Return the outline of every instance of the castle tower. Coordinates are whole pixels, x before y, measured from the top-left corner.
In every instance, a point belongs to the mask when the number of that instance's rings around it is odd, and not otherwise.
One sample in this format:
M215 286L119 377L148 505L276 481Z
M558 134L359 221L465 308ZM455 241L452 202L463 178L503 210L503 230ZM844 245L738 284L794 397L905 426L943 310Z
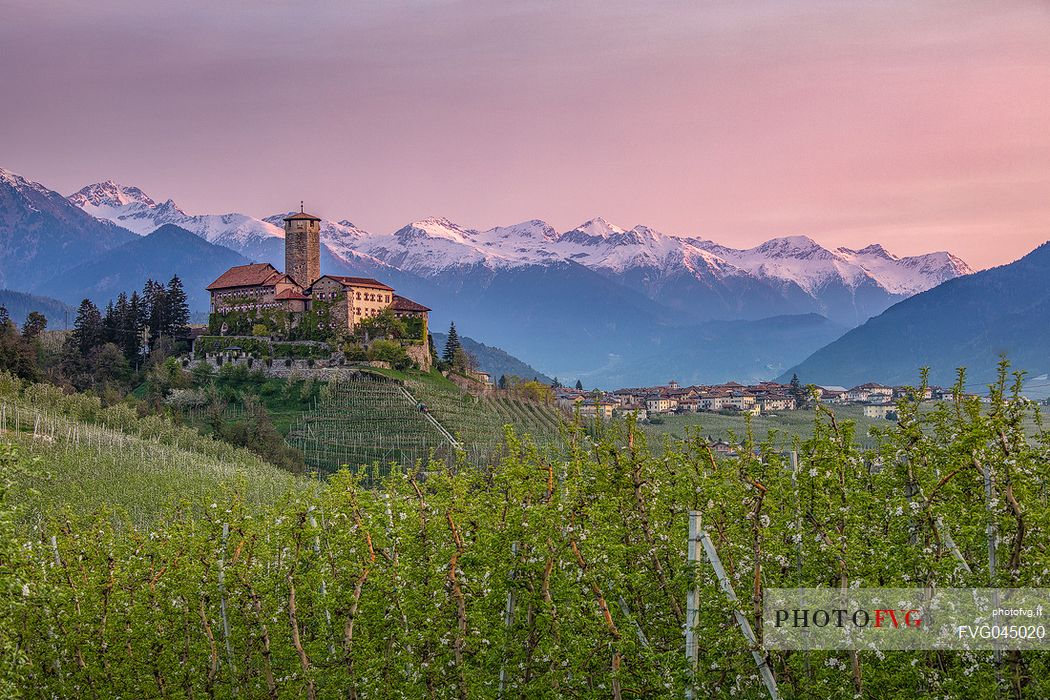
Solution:
M284 218L285 240L285 273L292 277L296 282L304 287L310 287L320 276L320 218L311 214L305 213L301 204L301 211Z

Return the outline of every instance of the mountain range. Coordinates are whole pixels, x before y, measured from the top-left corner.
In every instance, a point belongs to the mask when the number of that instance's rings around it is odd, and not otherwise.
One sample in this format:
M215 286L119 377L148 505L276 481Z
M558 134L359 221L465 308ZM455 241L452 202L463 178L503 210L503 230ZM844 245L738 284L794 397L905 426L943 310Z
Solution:
M899 258L876 244L858 250L825 248L803 235L777 238L750 249L731 248L703 238L668 235L642 225L626 230L598 217L562 233L540 220L479 231L438 217L415 221L392 233L370 233L345 220L322 221L322 272L374 276L433 309L432 328L444 328L452 319L465 332L507 350L548 374L594 383L661 381L669 366L681 367L679 380L760 379L783 371L838 335L905 298L971 271L965 263L947 252ZM283 267L283 212L260 219L238 213L189 215L171 200L155 199L138 188L109 181L88 185L67 198L4 170L0 172L0 250L0 284L76 303L84 295L106 296L146 274L162 278L179 273L190 291L215 269L241 260L264 261ZM46 200L49 223L31 223L36 200ZM191 232L201 245L171 231L154 236L165 225ZM195 312L207 308L204 292L190 296ZM43 230L59 245L44 245ZM33 256L44 256L45 265L38 269ZM733 347L754 348L754 352L733 352Z
M826 249L804 235L777 238L750 249L733 249L705 239L668 235L642 225L625 230L599 217L561 234L540 219L483 231L467 228L443 218L429 218L414 222L390 234L374 234L359 228L349 221L322 220L322 242L329 254L345 265L396 269L428 280L460 275L464 270L497 273L508 270L575 263L638 292L688 318L699 320L757 319L775 315L816 312L845 325L857 325L895 302L972 270L962 260L946 252L900 258L876 244L860 249ZM70 196L69 201L90 214L143 235L164 224L174 224L253 259L268 260L280 252L283 213L256 220L244 214L188 215L169 199L159 204L140 189L108 181L87 186Z
M109 221L96 218L69 203L65 197L45 187L6 170L0 169L0 281L0 287L21 291L29 291L58 271L90 258L106 250L134 240L136 236L131 232Z
M993 380L1000 355L1006 355L1015 370L1025 370L1030 380L1027 393L1032 397L1050 395L1050 289L1047 273L1050 268L1050 241L1017 261L946 282L899 303L814 353L799 365L783 373L782 380L796 372L803 382L849 386L869 381L895 385L918 383L920 367L929 366L931 383L950 387L956 379L956 367L967 367L968 387L977 390Z

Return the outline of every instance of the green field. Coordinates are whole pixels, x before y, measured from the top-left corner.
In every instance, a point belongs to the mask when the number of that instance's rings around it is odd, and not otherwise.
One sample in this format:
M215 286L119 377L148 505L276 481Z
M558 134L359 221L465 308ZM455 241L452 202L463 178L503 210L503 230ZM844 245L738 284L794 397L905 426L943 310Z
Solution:
M662 423L643 422L641 426L650 437L654 446L660 445L665 438L684 439L687 435L698 433L712 441L739 439L746 434L748 420L757 441L770 440L777 448L789 448L795 438L806 439L812 436L816 416L813 408L751 417L708 412L679 414L659 414ZM863 447L872 448L878 443L871 433L872 429L887 430L894 426L894 421L864 417L861 405L828 406L839 422L851 421L855 426L857 442ZM1025 426L1029 435L1034 435L1039 431L1035 419L1031 416L1025 416ZM931 411L938 405L932 401L922 405L923 413Z
M658 442L666 436L675 439L683 439L695 431L712 441L739 439L745 434L749 422L757 441L772 440L776 446L790 446L795 436L804 439L812 436L816 411L810 410L784 411L774 415L763 415L750 417L709 412L678 414L658 414L663 423L643 423L642 428ZM864 417L862 406L836 406L832 408L838 420L850 420L856 424L858 441L868 447L875 443L868 435L871 428L876 427L883 428L892 426L892 421Z

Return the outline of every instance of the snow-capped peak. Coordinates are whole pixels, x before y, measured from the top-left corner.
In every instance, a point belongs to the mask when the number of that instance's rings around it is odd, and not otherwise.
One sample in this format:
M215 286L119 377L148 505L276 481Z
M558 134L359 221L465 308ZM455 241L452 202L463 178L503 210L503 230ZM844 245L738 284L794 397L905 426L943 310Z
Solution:
M138 187L121 185L111 180L89 185L76 192L68 198L72 203L83 208L89 205L96 207L122 207L136 203L150 208L157 204Z
M465 244L470 243L472 236L476 231L465 229L443 217L429 217L411 223L393 234L404 241L429 238L436 239L445 239L456 243Z
M17 174L4 168L0 167L0 182L16 187L28 182L24 178Z
M503 245L520 246L552 244L558 240L559 235L552 226L541 220L536 219L508 226L498 226L483 232L477 232L474 238L487 247L499 247Z
M787 257L810 257L823 254L831 255L831 252L821 246L810 237L803 235L793 235L791 236L779 237L771 239L751 249L751 251L772 257L782 258Z
M166 224L172 224L188 230L211 242L226 246L239 251L246 251L255 243L263 239L283 236L283 229L243 214L235 213L212 215L191 215L180 209L171 198L159 204L137 187L122 185L111 180L86 186L68 198L70 202L97 218L108 220L141 235L146 235Z
M36 182L30 180L18 174L4 168L0 168L0 182L17 190L32 190L41 194L51 194L51 190Z
M625 230L609 222L601 216L591 219L567 233L571 234L578 232L592 237L605 238L625 233Z

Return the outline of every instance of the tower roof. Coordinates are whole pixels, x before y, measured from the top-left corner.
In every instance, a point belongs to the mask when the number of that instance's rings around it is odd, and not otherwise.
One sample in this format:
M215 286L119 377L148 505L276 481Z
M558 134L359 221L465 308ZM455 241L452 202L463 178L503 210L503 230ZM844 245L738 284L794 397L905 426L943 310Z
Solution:
M299 213L295 213L283 218L284 221L302 220L315 221L321 221L321 218L305 212L302 201L301 204L301 209Z
M284 221L302 220L317 221L321 221L321 218L311 214L303 212L299 212L283 218Z

